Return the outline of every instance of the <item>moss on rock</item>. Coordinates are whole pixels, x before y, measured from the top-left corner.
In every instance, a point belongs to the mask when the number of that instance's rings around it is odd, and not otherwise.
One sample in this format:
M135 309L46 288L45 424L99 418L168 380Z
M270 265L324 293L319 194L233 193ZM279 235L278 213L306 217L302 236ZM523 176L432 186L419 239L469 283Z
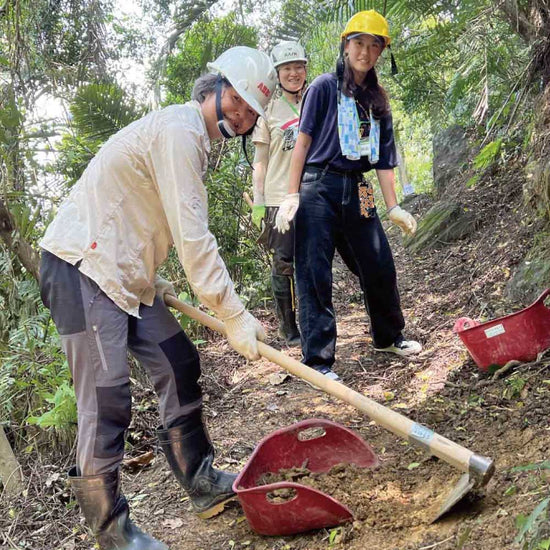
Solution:
M411 252L415 252L440 244L444 244L462 239L472 233L477 226L475 214L462 205L457 203L442 202L436 204L430 209L419 223L417 231L415 235L404 240L404 244Z

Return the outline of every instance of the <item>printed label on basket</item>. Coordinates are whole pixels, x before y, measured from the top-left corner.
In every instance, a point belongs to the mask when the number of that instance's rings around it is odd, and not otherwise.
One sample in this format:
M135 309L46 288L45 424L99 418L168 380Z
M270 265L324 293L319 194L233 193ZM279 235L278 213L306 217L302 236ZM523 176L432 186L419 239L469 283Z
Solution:
M506 332L503 325L502 324L498 324L484 331L488 339L505 333Z

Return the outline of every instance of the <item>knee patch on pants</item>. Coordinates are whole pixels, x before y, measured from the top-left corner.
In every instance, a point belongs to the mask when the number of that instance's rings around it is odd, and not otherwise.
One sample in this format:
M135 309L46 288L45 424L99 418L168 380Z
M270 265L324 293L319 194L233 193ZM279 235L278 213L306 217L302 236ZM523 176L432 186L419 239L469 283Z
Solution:
M201 373L199 356L195 347L182 330L170 338L160 343L159 345L171 365L175 380L178 398L180 407L198 400L201 396L202 392L198 382Z
M129 382L120 385L109 387L97 387L96 391L98 412L97 421L96 439L94 447L94 456L97 458L112 458L122 455L124 451L124 434L130 423L131 417L131 397L130 393Z
M294 266L292 257L290 260L282 257L277 254L274 254L273 258L272 275L277 276L283 276L292 277L294 273Z

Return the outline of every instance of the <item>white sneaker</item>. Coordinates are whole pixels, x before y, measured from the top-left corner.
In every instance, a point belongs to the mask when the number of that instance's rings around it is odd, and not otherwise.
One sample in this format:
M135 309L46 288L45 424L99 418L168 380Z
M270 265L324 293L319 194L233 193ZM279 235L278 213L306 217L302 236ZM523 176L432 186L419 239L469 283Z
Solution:
M393 344L385 348L374 348L376 351L383 352L393 353L397 355L405 357L414 355L419 353L422 351L422 347L420 343L416 341L410 341L399 339Z
M333 371L328 367L322 367L322 369L315 369L315 370L329 379L334 381L341 382L342 381L338 374ZM308 385L317 390L320 390L320 388L312 383L305 380L304 380ZM316 367L311 367L314 368Z
M341 381L341 379L338 374L331 370L328 371L323 373L322 374L329 379L337 381Z

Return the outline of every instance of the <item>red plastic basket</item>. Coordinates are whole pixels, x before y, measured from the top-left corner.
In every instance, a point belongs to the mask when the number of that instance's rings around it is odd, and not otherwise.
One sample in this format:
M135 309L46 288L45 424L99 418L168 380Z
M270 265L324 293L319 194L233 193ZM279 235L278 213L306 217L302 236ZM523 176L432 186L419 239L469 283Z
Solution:
M465 317L458 319L455 324L453 331L457 333L480 369L485 371L493 367L504 366L509 360L530 361L536 359L537 355L550 347L550 309L544 302L550 293L550 289L546 289L533 304L526 308L510 315L486 322L480 323Z
M340 463L353 464L359 467L377 467L379 462L372 448L360 437L352 431L331 421L320 419L309 419L278 430L264 438L258 445L232 487L237 494L250 526L257 532L264 535L287 535L337 525L353 519L352 512L336 500L321 491L293 482L280 482L267 485L257 485L261 476L267 473L276 473L280 470L306 466L311 472L327 472L335 465ZM284 502L273 502L271 497L276 489L292 489L293 496Z

